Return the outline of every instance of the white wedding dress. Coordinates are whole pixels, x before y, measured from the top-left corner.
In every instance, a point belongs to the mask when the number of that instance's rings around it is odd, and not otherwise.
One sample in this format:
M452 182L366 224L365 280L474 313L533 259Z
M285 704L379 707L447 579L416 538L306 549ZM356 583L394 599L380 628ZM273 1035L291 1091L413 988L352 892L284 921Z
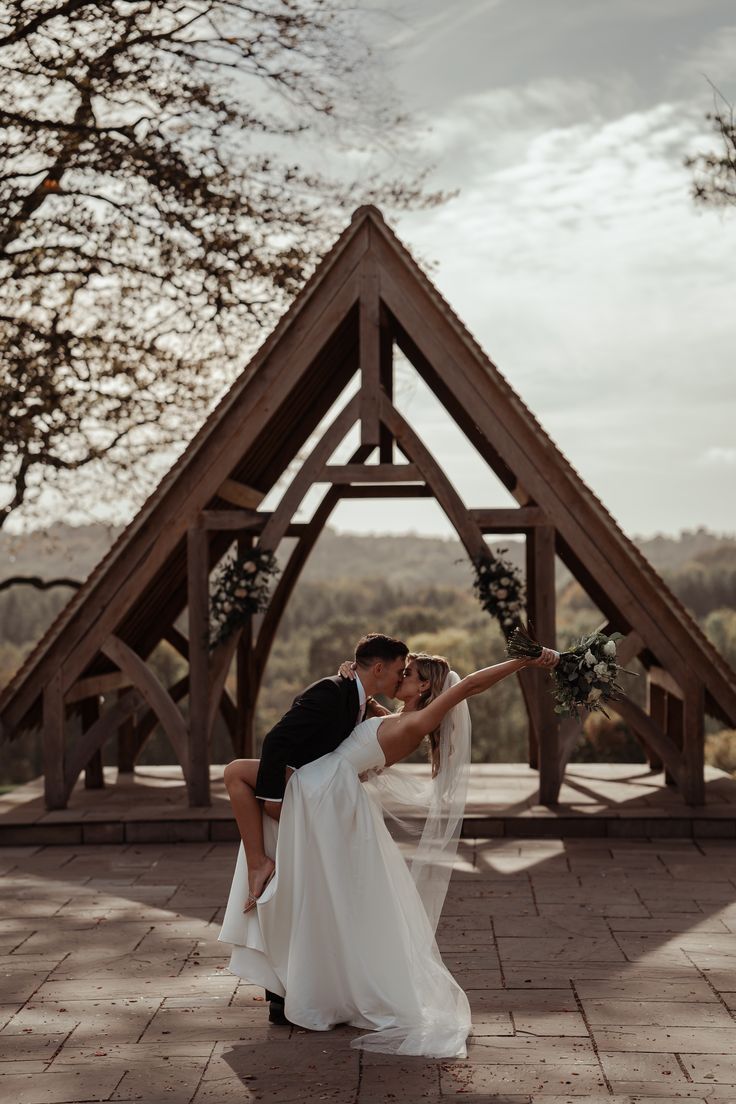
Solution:
M386 763L376 736L381 717L361 722L338 749L296 770L288 781L279 823L264 814L265 852L275 859L276 873L251 912L242 913L248 890L247 867L242 842L219 940L233 945L229 969L240 977L285 996L285 1016L293 1023L312 1030L326 1030L343 1023L373 1032L352 1041L353 1046L387 1052L442 1057L465 1057L471 1018L467 997L443 964L433 935L437 917L429 917L413 875L385 823L380 794L358 776Z

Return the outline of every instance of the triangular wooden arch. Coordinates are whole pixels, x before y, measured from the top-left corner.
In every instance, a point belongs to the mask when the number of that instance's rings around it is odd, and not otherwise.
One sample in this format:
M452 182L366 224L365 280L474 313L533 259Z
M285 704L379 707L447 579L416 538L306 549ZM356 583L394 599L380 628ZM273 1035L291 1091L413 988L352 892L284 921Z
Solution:
M485 533L526 534L528 613L542 639L555 640L554 561L558 554L602 610L610 630L624 633L623 660L639 657L647 671L647 709L625 699L618 709L690 804L704 802L703 737L705 711L736 727L736 676L501 376L374 208L361 207L277 327L124 532L40 641L0 697L0 723L6 738L42 721L47 805L62 808L81 770L100 780L100 746L117 734L120 769L128 769L155 724L160 721L181 761L192 805L209 802L209 741L218 709L228 725L236 754L252 754L252 718L260 681L284 607L312 547L342 497L436 497L471 558L483 550ZM399 347L519 505L512 509L468 510L432 454L393 404L393 345ZM276 548L287 535L298 538L264 617L207 655L208 574L232 542ZM519 673L530 724L530 763L540 771L540 802L554 804L578 726L555 718L541 670ZM359 371L360 386L312 449L271 514L257 509ZM164 638L189 661L189 675L173 687L163 688L144 661ZM296 524L293 518L305 495L315 483L330 485L308 524ZM358 421L361 441L346 464L330 464L334 452ZM237 649L238 699L234 704L224 690L226 672ZM81 712L83 733L71 741L65 727L70 711ZM173 622L188 606L189 640L176 631ZM99 694L117 692L117 702L99 717ZM189 727L176 702L189 695Z

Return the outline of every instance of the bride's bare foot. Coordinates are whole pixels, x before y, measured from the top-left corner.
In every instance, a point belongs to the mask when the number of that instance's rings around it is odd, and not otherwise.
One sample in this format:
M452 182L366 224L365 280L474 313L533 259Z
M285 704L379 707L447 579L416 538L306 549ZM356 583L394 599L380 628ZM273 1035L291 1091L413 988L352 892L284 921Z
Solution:
M267 857L264 863L254 868L251 872L249 869L249 894L244 907L243 911L247 913L254 908L258 899L275 872L275 862L271 859Z

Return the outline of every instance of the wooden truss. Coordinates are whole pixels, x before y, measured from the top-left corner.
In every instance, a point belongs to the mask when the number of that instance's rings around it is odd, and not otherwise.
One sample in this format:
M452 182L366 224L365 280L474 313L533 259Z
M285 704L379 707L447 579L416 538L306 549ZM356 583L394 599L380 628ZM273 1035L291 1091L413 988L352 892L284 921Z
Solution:
M44 637L0 698L0 721L8 737L35 723L43 723L46 800L49 808L63 808L82 769L90 786L102 785L100 748L116 736L119 768L128 771L157 723L162 727L184 772L191 805L208 804L210 744L217 715L223 717L236 756L253 755L253 725L258 692L281 617L315 542L340 499L433 497L446 514L470 559L484 552L486 535L518 533L525 537L529 617L543 642L555 644L555 556L559 556L607 618L602 628L625 634L620 650L624 665L638 656L648 674L646 709L625 698L616 708L641 740L653 766L663 767L691 805L704 802L703 747L705 710L736 726L736 679L662 581L570 466L373 208L361 208L280 324L139 513ZM393 403L394 351L399 348L518 504L509 509L469 509L430 450ZM277 551L287 537L294 541L267 612L210 653L208 649L208 588L210 571L236 540L240 552L256 544ZM541 803L554 804L580 727L555 716L543 671L528 670L518 673L529 721L529 763L539 770ZM357 372L360 386L318 437L272 513L258 507L336 405ZM146 660L164 639L188 661L188 674L171 687L162 686ZM294 520L313 487L325 488L309 522ZM358 425L359 441L346 464L333 463L334 454ZM231 700L224 683L235 658L238 700ZM188 611L188 639L173 625L185 607Z

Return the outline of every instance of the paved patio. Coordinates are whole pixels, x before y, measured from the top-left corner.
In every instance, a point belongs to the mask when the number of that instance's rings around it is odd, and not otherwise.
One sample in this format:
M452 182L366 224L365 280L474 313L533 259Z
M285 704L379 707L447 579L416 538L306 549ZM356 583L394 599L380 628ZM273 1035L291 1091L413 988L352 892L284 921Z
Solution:
M235 856L234 843L0 848L2 883L1 960L0 1101L15 1104L123 1100L178 1104L264 1100L373 1104L378 1101L429 1102L455 1097L514 1104L588 1102L736 1101L736 845L724 840L484 840L464 841L438 936L446 961L470 995L475 1031L466 1061L435 1061L363 1055L349 1048L352 1028L322 1034L269 1026L262 992L227 974L225 948L216 941Z
M568 765L555 809L538 805L538 774L525 763L473 764L464 830L465 837L569 837L736 838L736 780L715 767L705 766L706 804L698 807L687 806L676 788L665 784L664 775L640 763L573 763ZM0 845L106 843L220 842L237 840L237 830L222 779L223 766L211 766L212 805L200 808L189 808L181 770L178 766L141 766L132 774L118 775L116 768L105 768L105 788L86 790L81 779L71 794L68 808L49 812L44 807L42 777L0 796ZM426 768L401 765L393 769L412 772Z

